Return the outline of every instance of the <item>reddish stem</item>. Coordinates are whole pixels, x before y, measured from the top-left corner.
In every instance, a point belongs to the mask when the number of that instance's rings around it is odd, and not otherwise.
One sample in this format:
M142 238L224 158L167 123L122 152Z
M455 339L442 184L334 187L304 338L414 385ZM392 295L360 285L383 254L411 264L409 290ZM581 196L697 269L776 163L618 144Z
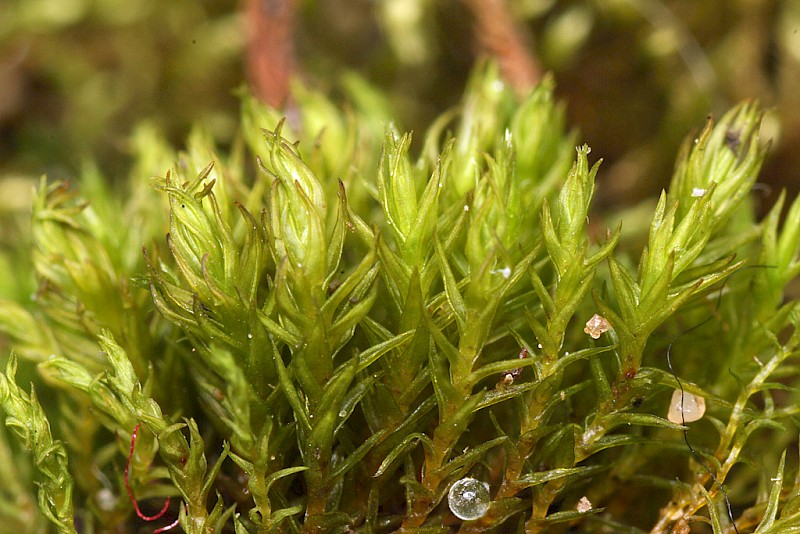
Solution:
M246 56L246 69L255 94L264 102L275 108L280 108L286 104L289 97L289 83L295 69L294 36L294 25L296 6L294 0L245 0L243 10L245 18L247 35Z
M131 444L124 475L124 481L130 499L139 518L146 521L154 521L160 519L166 512L172 499L168 496L162 510L153 516L146 516L140 509L138 503L133 493L129 480L129 473L132 460L134 454L135 444L140 426L138 423L131 434ZM177 525L177 520L173 524L155 531L154 534L158 534L172 528Z
M153 534L160 534L160 533L168 531L176 527L179 523L179 518L177 518L174 522L168 525L155 530Z
M475 34L482 48L497 60L503 75L519 95L525 95L533 88L541 77L541 69L532 51L532 44L523 27L517 25L507 5L507 0L463 0L475 18Z

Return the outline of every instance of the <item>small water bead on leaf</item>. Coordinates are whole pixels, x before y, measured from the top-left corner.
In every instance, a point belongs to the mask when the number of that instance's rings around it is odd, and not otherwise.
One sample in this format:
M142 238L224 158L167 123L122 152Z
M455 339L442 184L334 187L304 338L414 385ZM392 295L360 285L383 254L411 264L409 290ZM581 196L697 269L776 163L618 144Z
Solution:
M491 501L488 484L473 478L468 477L456 481L451 487L448 494L448 505L452 513L462 520L475 520L485 515L488 510Z
M667 417L672 423L681 424L688 423L696 421L702 418L705 412L705 399L688 392L679 390L674 390L670 403Z
M584 329L584 332L590 335L594 340L599 339L601 335L611 329L610 323L603 317L598 314L594 314L587 322Z

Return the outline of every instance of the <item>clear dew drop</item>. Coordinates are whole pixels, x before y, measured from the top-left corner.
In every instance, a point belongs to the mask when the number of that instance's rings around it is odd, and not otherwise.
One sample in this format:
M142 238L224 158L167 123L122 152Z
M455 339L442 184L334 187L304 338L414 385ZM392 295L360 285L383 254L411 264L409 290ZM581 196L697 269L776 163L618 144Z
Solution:
M702 418L705 412L705 399L688 392L678 389L674 391L671 399L667 418L672 422L678 424L688 423L696 421Z
M452 513L462 520L475 520L485 515L488 510L491 501L488 484L470 477L457 480L451 487L448 494L448 505Z

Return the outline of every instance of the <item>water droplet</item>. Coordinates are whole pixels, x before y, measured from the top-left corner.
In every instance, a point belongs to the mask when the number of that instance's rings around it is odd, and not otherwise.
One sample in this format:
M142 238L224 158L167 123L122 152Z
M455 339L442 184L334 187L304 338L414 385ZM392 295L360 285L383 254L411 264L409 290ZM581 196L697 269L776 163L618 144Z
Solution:
M460 519L465 520L472 520L477 519L485 515L488 510L491 501L489 491L489 484L469 477L457 481L451 487L448 494L448 505L451 511L455 515Z
M343 408L338 412L339 417L343 418L346 417L347 413L347 410Z

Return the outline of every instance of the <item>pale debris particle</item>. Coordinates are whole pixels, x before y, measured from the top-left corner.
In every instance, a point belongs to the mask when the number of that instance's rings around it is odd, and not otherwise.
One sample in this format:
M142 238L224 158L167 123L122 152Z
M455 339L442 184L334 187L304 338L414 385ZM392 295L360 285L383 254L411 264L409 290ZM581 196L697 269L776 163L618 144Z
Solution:
M688 392L679 390L674 390L670 403L667 418L672 422L678 424L690 423L698 420L702 418L705 412L705 399Z
M585 513L589 512L592 508L592 504L586 496L582 496L576 506L576 510L580 513Z
M512 269L509 267L503 267L505 268L497 269L493 269L489 272L492 274L498 274L502 275L504 279L508 279L512 273Z
M523 369L521 367L515 368L508 372L504 373L498 386L509 386L513 384L516 379L522 374ZM523 347L520 351L518 357L520 359L526 359L529 355L529 351Z
M590 335L595 340L600 338L603 333L611 329L610 323L603 317L598 314L594 314L587 322L584 329L584 332Z
M706 190L706 189L702 188L694 187L691 194L691 197L701 197L705 194Z

